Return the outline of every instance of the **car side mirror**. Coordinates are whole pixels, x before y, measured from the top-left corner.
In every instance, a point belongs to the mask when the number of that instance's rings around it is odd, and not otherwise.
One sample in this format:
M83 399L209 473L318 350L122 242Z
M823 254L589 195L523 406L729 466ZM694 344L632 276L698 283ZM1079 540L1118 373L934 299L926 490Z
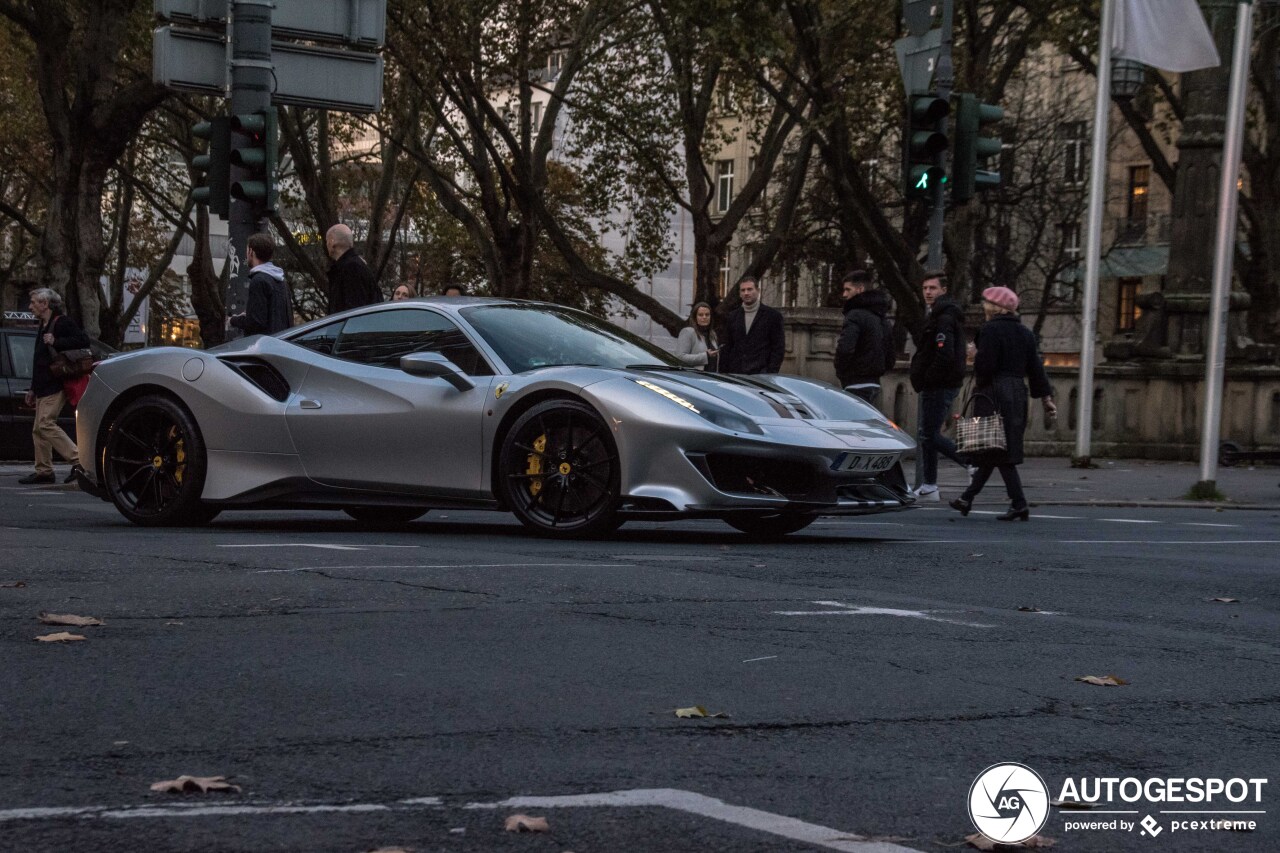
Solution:
M461 392L475 388L475 383L471 381L461 369L440 353L432 352L419 352L401 356L400 366L403 371L412 375L418 376L443 378Z

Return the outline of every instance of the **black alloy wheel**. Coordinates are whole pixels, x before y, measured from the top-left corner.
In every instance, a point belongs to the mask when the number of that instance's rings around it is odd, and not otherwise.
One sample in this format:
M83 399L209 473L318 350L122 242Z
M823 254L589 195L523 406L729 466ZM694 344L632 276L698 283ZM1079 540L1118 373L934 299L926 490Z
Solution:
M751 516L735 516L724 519L729 525L755 539L767 540L780 538L786 535L800 531L814 522L818 515L807 513L785 513Z
M119 413L109 427L105 443L103 463L104 480L110 498L122 515L136 524L147 526L199 525L208 522L218 513L217 509L201 502L207 467L206 450L198 428L188 411L170 397L152 394L133 401Z
M587 537L610 532L619 526L620 466L617 448L607 423L589 406L577 400L555 399L538 404L520 416L509 431L501 449L498 472L498 489L507 506L527 528L544 535L566 538Z
M429 510L411 507L358 506L344 508L343 512L363 526L373 528L398 527L409 523L427 514Z

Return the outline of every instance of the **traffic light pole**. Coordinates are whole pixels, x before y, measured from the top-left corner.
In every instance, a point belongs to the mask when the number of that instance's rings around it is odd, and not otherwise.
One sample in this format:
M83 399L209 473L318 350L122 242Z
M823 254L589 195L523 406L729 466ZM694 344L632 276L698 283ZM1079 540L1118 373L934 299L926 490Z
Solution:
M953 19L953 0L942 0L941 45L935 72L935 90L939 98L949 103L954 83L954 70L951 54ZM943 270L943 234L945 221L946 181L938 181L933 188L932 210L929 224L927 266L928 270ZM936 164L945 170L947 153L945 149L937 154ZM946 135L948 129L948 121L944 116L938 129Z
M270 108L274 81L272 65L271 38L271 21L273 0L231 0L228 30L231 76L230 111L232 115L243 115ZM231 275L224 300L228 317L244 312L248 287L247 241L249 236L265 228L265 223L258 220L252 201L233 198L230 203L229 231ZM247 168L232 163L230 178L232 182L247 181L254 177ZM241 336L237 329L228 331L228 338Z

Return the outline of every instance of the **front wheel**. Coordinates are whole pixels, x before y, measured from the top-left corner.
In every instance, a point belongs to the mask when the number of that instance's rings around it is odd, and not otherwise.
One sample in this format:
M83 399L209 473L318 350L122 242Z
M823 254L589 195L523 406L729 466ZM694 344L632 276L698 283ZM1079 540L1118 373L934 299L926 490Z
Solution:
M105 444L103 471L106 489L116 508L129 520L142 526L179 526L205 523L218 513L216 509L202 504L200 500L207 469L207 456L201 433L189 412L175 400L167 396L151 395L134 400L122 410L108 428Z
M607 424L591 407L579 401L558 399L536 405L519 417L507 434L500 452L497 488L505 503L526 527L542 535L566 538L595 536L610 532L617 528L620 499L620 463L617 448Z
M776 539L801 530L813 523L818 518L815 514L793 513L778 513L758 516L732 517L724 519L729 525L755 539Z

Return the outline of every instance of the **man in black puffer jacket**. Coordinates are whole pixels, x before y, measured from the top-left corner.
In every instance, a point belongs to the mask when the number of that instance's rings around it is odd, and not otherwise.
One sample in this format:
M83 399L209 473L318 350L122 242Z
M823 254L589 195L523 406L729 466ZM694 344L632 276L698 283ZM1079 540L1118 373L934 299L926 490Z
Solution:
M844 322L834 359L838 380L846 391L875 405L880 395L880 379L893 365L895 358L892 336L892 326L887 317L890 301L888 295L881 289L869 289L870 277L865 271L855 270L844 277L842 284Z
M937 485L938 454L943 454L964 468L965 464L956 452L954 443L940 432L965 375L966 343L963 327L963 312L959 305L947 295L947 278L940 272L926 273L921 286L927 309L926 320L915 341L916 349L910 369L913 388L919 392L919 431L917 436L922 457L922 481L916 492L918 499L930 501L941 500Z

